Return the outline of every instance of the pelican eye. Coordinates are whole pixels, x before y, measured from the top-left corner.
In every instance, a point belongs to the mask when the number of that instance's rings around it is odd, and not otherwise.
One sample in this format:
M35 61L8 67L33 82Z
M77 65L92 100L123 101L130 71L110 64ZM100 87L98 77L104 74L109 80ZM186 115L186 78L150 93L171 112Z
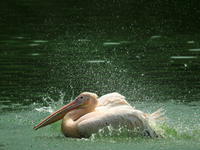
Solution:
M82 101L85 99L85 96L83 95L78 98Z
M88 98L87 95L80 95L79 98L80 101L84 101Z

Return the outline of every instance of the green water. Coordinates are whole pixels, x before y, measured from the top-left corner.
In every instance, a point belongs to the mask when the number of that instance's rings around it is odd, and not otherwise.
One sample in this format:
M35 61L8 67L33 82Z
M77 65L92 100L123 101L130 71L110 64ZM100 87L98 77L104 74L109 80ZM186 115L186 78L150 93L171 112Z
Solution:
M54 2L22 1L2 2L0 9L0 61L0 149L182 149L199 149L200 144L200 104L199 100L200 94L200 61L199 57L200 51L200 37L199 33L200 19L199 1L144 1L77 1L58 1ZM152 139L133 136L129 132L112 131L107 135L97 134L87 139L77 139L65 138L60 131L60 122L34 132L33 127L53 111L67 103L83 91L96 92L99 96L112 92L118 92L126 97L127 101L137 109L149 114L160 108L165 109L167 118L165 122L158 123L156 127L162 129L163 139Z

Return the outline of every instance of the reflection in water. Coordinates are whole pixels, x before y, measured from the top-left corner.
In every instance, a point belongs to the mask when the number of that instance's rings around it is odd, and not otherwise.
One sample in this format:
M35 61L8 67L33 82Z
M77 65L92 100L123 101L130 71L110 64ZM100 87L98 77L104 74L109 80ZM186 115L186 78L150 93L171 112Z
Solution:
M78 41L83 42L90 42L92 40L84 39L78 39Z
M153 39L160 38L162 36L158 35L155 35L150 38Z
M200 49L189 49L189 51L200 51Z
M85 62L92 63L99 63L106 62L106 60L90 60Z
M120 45L122 43L116 42L104 42L103 45Z
M33 42L40 43L44 43L49 41L47 40L36 40Z
M41 55L39 53L32 53L33 56Z
M30 46L34 47L35 46L39 46L39 44L30 44Z
M176 59L193 59L198 57L195 56L172 56L169 58Z

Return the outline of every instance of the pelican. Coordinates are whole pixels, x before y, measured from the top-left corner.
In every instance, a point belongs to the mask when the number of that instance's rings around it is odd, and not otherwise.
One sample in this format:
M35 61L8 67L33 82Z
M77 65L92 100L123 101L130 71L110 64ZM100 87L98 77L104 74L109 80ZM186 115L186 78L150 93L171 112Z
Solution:
M120 127L124 127L131 130L136 130L140 132L145 136L153 137L158 137L157 133L149 123L149 119L156 120L163 114L160 109L150 115L147 115L141 111L134 108L126 101L124 96L123 96L118 93L112 93L104 95L98 99L96 98L98 97L95 93L85 92L77 97L72 101L55 112L49 116L40 123L34 127L35 130L55 122L62 119L61 128L62 132L66 137L79 138L86 138L90 137L93 133L98 133L99 130L104 128L110 125L115 129L119 129Z

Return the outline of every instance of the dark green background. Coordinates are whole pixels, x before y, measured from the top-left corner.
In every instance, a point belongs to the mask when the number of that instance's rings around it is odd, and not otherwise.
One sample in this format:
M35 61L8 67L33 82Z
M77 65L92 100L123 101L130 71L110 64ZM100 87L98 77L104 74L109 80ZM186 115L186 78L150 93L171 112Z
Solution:
M57 99L60 92L65 93L65 99L66 101L84 91L96 92L100 96L107 93L116 91L126 96L128 100L143 100L166 101L173 99L177 101L188 102L199 100L200 92L200 67L199 63L200 45L200 2L197 0L168 0L164 1L158 0L103 0L99 1L95 0L91 1L69 0L48 1L32 0L16 0L12 1L2 1L0 7L0 95L1 104L9 106L14 103L18 103L22 105L28 105L34 102L42 103L42 97L47 95ZM103 62L90 63L89 60L103 60ZM119 44L107 45L105 42L116 42ZM180 58L176 59L172 56L188 56L185 58ZM197 51L191 51L191 49L197 49Z

